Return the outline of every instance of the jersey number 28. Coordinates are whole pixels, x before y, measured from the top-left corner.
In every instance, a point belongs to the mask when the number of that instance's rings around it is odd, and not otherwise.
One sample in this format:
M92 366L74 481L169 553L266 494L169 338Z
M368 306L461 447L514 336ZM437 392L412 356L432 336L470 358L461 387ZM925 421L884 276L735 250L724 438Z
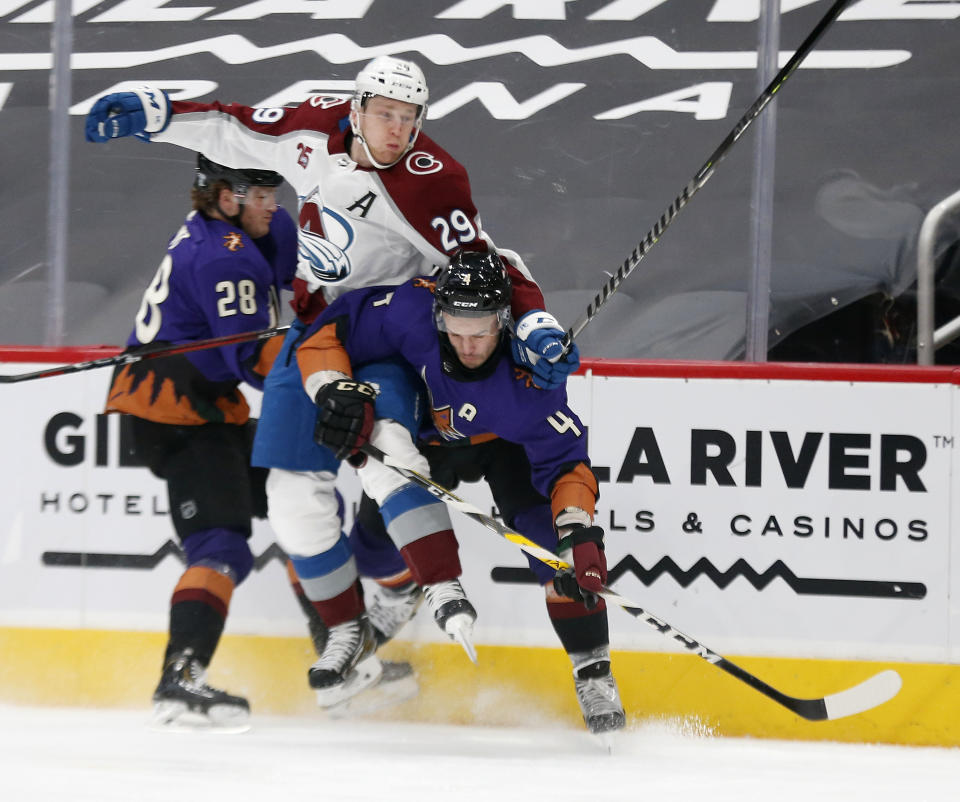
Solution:
M226 280L218 282L215 286L215 290L218 295L223 294L218 298L217 305L219 317L230 317L239 313L247 315L255 314L257 310L256 291L256 284L251 279L243 279L236 283Z

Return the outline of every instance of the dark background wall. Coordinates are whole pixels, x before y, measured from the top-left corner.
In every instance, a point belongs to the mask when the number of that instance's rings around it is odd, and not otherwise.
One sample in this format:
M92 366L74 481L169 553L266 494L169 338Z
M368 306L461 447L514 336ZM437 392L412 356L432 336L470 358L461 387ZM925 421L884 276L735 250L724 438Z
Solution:
M278 106L300 80L316 91L340 89L370 57L389 51L419 61L427 75L432 98L428 132L468 167L485 226L498 244L521 252L546 292L549 305L568 326L581 316L593 294L647 231L757 96L758 0L531 0L502 5L486 0L418 0L414 2L316 0L276 3L129 0L82 4L75 15L72 125L69 236L67 344L121 343L130 329L143 290L186 210L194 156L185 150L128 139L98 146L83 142L83 116L91 101L123 81L157 83L185 96ZM957 189L960 2L922 3L857 0L833 26L815 52L778 95L770 343L873 292L896 296L914 280L916 233L927 209ZM751 264L751 190L755 125L581 338L581 349L590 356L730 359L743 356L747 289ZM0 5L0 150L4 184L0 201L0 343L42 343L46 298L50 3ZM780 51L790 54L832 3L783 3ZM643 101L656 108L603 120L606 112ZM266 13L281 6L299 13Z

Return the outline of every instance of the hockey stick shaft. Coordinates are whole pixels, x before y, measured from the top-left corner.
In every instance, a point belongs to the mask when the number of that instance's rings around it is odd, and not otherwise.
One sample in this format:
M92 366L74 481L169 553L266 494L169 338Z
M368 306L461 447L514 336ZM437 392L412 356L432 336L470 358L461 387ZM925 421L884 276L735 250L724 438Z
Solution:
M0 375L0 384L13 383L68 374L105 367L125 365L145 360L164 357L253 341L265 340L286 332L291 326L286 325L258 331L245 332L208 339L170 345L164 344L136 352L127 352L84 362L74 363L22 374Z
M901 688L901 679L895 671L885 670L846 690L816 699L797 698L786 694L646 610L639 605L605 586L599 595L609 602L618 605L631 615L643 621L666 637L672 639L694 654L800 716L811 721L830 720L866 711L891 699ZM390 468L453 508L521 548L526 553L557 570L572 567L556 555L523 535L514 531L427 477L395 460L378 448L368 443L361 448L363 453Z
M596 316L599 310L618 289L660 238L682 209L709 179L719 164L726 156L740 137L771 101L783 85L813 49L819 40L851 0L837 0L818 23L784 66L766 87L680 193L670 204L647 234L635 247L631 253L597 293L584 314L565 334L563 342L565 350Z

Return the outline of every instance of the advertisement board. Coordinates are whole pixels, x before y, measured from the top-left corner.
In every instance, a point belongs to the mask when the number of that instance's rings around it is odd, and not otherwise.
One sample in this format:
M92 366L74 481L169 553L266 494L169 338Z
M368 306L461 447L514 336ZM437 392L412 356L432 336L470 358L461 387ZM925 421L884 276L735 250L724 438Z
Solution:
M664 375L661 363L594 363L569 383L570 404L581 416L601 490L597 520L605 528L611 587L715 648L756 655L953 662L957 633L952 598L951 530L956 389L950 369L901 370L893 381L861 380L839 368L822 368L814 381L782 367L747 376L735 366L713 365L711 375ZM0 465L0 480L8 513L0 548L0 624L164 630L167 599L183 564L168 516L165 486L126 454L124 420L101 413L109 372L98 370L4 386L7 414L0 424L7 457ZM554 637L544 618L541 597L521 551L473 521L455 513L467 588L480 612L478 643L553 646ZM284 579L284 558L266 522L259 521L253 535L256 568L233 601L227 631L263 635L302 633L304 622ZM612 614L612 640L618 648L657 651L681 648L618 610ZM339 482L348 504L347 528L358 489L353 470L342 470ZM482 509L496 513L485 488L464 486L455 490ZM410 637L434 640L442 636L427 616L420 616ZM6 372L29 370L28 364L7 364ZM256 410L258 393L246 390Z

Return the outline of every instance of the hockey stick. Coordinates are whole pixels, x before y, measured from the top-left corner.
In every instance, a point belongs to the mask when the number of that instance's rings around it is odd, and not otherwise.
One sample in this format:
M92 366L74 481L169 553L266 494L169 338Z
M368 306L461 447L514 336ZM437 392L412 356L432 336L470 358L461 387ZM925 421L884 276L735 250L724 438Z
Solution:
M663 213L651 229L618 269L601 288L587 307L585 314L566 332L563 341L564 350L568 350L572 342L592 320L601 308L639 264L683 208L709 179L718 165L726 156L736 142L769 103L787 80L808 55L825 32L851 0L837 0L790 58L685 187Z
M285 325L259 331L245 332L208 339L171 345L162 344L136 352L123 353L110 357L105 357L22 374L0 375L0 384L12 383L73 373L105 367L131 364L135 362L257 340L265 340L286 332L291 326Z
M794 697L786 694L647 611L634 602L606 587L599 595L655 629L661 634L677 642L689 651L736 678L801 717L810 721L833 720L867 711L893 698L900 690L902 682L898 673L892 670L885 670L850 688L827 696L813 699ZM399 463L381 450L368 443L361 448L362 452L397 472L405 478L423 488L448 505L518 546L526 553L557 570L571 568L569 564L525 536L512 530L422 474Z

